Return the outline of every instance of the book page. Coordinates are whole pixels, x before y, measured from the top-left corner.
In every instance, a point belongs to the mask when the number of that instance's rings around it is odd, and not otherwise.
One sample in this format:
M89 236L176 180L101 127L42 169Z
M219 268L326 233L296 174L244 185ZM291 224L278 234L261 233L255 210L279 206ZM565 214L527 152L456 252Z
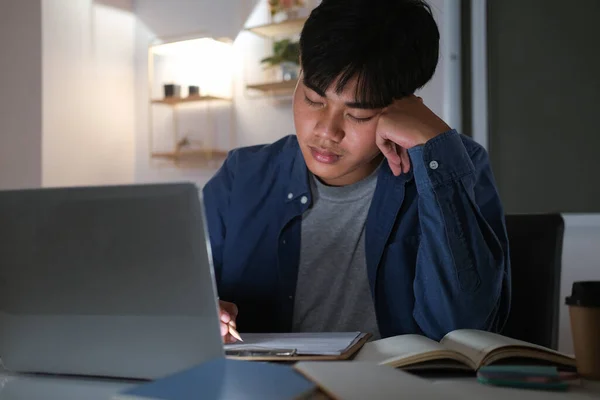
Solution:
M365 344L353 360L358 361L371 362L399 367L435 359L449 358L470 364L464 357L447 348L441 344L424 336L411 334L407 334L378 340Z
M554 350L541 346L511 338L495 333L478 330L464 329L460 330L456 330L447 334L440 342L447 347L463 354L472 360L479 367L486 357L492 352L501 348L509 347L513 348L518 347L534 350L540 354L553 354L562 357L568 357L563 354ZM516 355L513 351L511 355Z
M341 355L361 337L361 332L323 332L315 333L311 332L309 333L248 333L242 334L243 343L228 344L224 345L225 351L232 350L279 350L294 349L297 355Z

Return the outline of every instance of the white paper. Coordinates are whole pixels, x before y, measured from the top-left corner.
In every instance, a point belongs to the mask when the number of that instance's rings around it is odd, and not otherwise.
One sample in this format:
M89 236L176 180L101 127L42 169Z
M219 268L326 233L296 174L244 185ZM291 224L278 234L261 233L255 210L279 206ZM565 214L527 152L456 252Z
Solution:
M225 344L225 350L249 350L258 349L262 350L271 349L275 350L282 349L295 349L297 355L339 355L343 353L364 335L359 332L321 332L315 333L312 332L308 333L249 333L241 334L243 343Z

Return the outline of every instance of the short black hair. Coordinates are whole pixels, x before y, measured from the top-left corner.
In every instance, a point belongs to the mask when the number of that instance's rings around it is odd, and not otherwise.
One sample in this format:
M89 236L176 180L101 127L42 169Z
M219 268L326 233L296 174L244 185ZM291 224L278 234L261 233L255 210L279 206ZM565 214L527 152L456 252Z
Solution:
M432 78L438 62L439 44L439 31L429 5L423 0L322 0L321 4L312 11L303 28L300 38L301 65L306 85L322 94L339 78L335 90L340 93L351 78L357 77L356 101L370 108L380 108L391 104L394 100L410 95L423 86Z

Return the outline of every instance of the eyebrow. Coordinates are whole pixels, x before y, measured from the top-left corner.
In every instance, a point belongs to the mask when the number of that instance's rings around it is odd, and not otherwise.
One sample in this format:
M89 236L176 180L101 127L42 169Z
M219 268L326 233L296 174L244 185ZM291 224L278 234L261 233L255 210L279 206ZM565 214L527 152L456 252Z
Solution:
M303 80L303 84L311 90L315 92L320 96L322 97L326 97L326 94L321 90L320 89L304 79Z
M359 109L378 109L384 107L379 107L369 103L353 101L354 102L345 102L345 105L350 108ZM316 93L322 97L326 97L326 94L321 90L315 86L303 79L303 84L308 88Z

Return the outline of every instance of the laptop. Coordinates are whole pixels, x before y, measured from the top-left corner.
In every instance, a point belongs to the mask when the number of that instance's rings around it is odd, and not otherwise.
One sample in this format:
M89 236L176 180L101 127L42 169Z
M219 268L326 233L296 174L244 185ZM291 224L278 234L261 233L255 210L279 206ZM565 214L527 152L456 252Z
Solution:
M219 326L217 296L209 240L200 193L196 185L189 183L10 190L0 191L0 360L8 371L144 379L155 379L224 355Z

